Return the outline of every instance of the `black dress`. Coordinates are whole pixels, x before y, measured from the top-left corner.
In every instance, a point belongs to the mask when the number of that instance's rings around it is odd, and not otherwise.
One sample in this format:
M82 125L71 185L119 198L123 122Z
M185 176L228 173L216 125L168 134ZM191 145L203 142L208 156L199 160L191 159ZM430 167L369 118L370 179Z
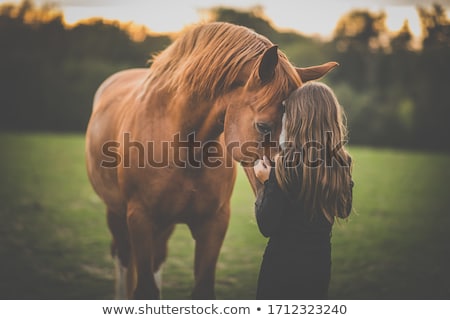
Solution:
M274 169L272 167L269 178L264 184L264 188L257 198L255 205L256 220L260 231L266 237L270 237L265 250L259 274L256 298L269 300L278 299L327 299L330 278L331 264L331 232L332 226L323 214L306 214L301 203L290 199L287 194L282 191L277 182Z

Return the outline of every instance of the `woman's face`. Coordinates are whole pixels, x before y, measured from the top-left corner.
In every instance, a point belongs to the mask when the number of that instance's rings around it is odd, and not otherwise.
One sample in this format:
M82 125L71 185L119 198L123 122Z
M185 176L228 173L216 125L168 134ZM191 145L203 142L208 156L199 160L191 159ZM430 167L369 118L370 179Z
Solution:
M286 141L286 130L285 126L286 120L286 112L284 112L282 118L282 127L279 139L279 144L282 149L285 149L286 145L285 143Z

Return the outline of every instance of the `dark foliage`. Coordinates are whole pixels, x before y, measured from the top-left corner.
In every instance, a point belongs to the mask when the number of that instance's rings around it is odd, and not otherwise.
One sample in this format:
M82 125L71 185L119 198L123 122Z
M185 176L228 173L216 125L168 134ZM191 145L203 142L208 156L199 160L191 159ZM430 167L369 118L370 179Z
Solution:
M412 35L406 22L397 33L389 33L385 24L386 14L355 10L342 17L336 27L333 38L327 41L305 36L295 31L279 31L264 14L261 6L245 11L219 7L208 9L213 21L226 21L247 26L266 36L286 52L292 62L299 66L318 64L331 60L338 61L341 66L324 79L334 88L347 113L351 143L358 144L429 149L450 151L450 144L446 140L450 135L450 126L446 123L450 117L450 104L446 98L450 80L450 22L441 6L435 5L430 8L419 7L418 12L423 28L421 45L414 47ZM96 20L80 23L73 27L66 26L61 12L49 5L38 8L30 1L25 1L18 5L0 5L0 129L11 131L84 131L90 114L93 95L99 84L108 76L118 70L133 67L145 67L151 55L165 48L172 41L168 35L146 35L139 41L133 40L129 31L118 23Z

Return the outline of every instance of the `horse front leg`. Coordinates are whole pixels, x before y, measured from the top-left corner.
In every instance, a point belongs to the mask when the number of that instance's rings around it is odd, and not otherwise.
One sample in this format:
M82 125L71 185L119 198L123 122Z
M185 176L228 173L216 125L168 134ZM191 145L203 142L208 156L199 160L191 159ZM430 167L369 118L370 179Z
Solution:
M163 266L167 256L168 250L168 241L175 228L175 225L171 225L167 226L162 226L154 231L153 244L154 242L154 261L153 265L154 269L154 278L157 285L159 289L161 295L162 289L162 278Z
M111 245L111 253L115 260L115 268L116 274L115 279L116 283L115 286L115 295L116 299L126 299L131 297L134 286L132 281L134 272L130 257L130 247L128 230L126 214L126 210L115 210L108 207L107 214L107 220L109 228L113 238Z
M215 214L202 221L195 223L189 225L195 242L195 262L194 269L195 285L192 294L192 299L215 299L215 291L214 287L216 266L223 241L226 233L229 222L230 210L229 203L223 208L219 209Z
M137 277L136 282L136 286L133 297L135 299L160 299L160 292L153 275L154 269L154 259L155 251L154 247L153 234L155 227L148 213L139 204L129 203L127 210L127 220L131 245L133 262L136 268Z

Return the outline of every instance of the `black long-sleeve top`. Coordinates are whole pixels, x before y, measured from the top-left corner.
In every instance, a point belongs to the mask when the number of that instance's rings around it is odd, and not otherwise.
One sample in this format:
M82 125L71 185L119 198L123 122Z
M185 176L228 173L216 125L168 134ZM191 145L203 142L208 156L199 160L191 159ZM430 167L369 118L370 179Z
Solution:
M272 167L269 178L264 184L263 190L258 194L255 206L255 211L257 223L260 231L264 236L275 240L288 238L290 239L303 240L305 244L311 242L317 244L321 242L329 242L332 225L321 212L312 214L305 212L303 204L297 200L291 198L279 186L275 176L275 171ZM351 211L351 198L350 198L348 211Z
M281 190L275 176L275 171L272 167L268 181L264 182L264 187L258 195L255 205L256 220L260 231L266 237L270 237L264 253L259 274L256 299L323 299L327 298L331 269L331 233L332 225L321 212L306 212L301 201L294 199Z

